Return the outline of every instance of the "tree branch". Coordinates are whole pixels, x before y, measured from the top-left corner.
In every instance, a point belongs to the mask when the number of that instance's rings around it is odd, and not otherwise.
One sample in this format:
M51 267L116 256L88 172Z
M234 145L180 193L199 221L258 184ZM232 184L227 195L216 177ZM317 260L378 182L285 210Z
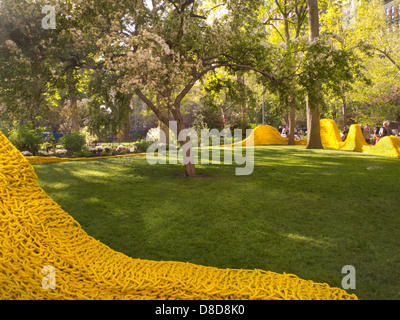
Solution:
M283 41L287 41L286 40L281 33L273 23L270 23L268 22L269 20L263 24L265 25L269 25L273 27L276 31ZM281 19L272 19L275 20L283 20Z
M190 13L190 17L195 18L199 18L205 20L207 19L207 17L199 15L192 13Z
M180 12L183 12L186 8L187 7L194 3L196 1L194 0L188 0L186 1L182 4L180 8Z
M206 69L199 73L194 77L190 81L184 88L176 98L175 100L175 104L180 104L183 99L189 92L196 82L200 79L206 74L211 71L216 69L219 66L213 66Z
M135 92L142 101L152 110L161 121L167 125L169 125L169 118L162 114L162 113L154 104L151 100L149 100L143 92L138 88L134 90L136 91Z
M377 48L373 46L373 49L379 52L385 56L396 68L400 70L400 65L385 51L387 50L382 50Z
M266 77L272 81L276 82L276 80L273 76L266 72L259 69L255 68L251 66L239 64L229 63L217 63L219 64L215 66L215 68L222 67L227 67L240 69L251 70L261 74Z

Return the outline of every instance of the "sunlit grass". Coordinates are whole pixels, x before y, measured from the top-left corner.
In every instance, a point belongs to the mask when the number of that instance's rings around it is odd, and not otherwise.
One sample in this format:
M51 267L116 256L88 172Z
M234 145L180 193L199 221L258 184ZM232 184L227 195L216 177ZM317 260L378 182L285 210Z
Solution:
M357 289L350 291L365 299L399 299L400 265L400 215L398 201L399 192L400 160L386 157L374 157L358 153L333 150L305 150L303 146L267 146L255 148L255 170L250 176L235 176L235 165L201 164L197 166L198 178L184 178L182 164L149 165L144 156L39 165L35 166L41 185L55 201L77 220L89 234L113 248L134 258L183 261L224 268L259 269L297 274L299 277L340 287L343 276L341 272L343 265L354 265L357 273Z

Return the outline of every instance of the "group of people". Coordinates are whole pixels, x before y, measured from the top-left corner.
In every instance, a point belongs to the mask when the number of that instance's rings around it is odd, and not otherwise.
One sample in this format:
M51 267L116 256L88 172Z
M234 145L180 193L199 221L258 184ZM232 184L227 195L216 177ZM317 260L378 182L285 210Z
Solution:
M307 132L305 129L299 129L295 128L294 131L295 135L295 139L297 140L302 138L302 137L306 136ZM278 127L278 129L279 133L283 136L282 137L288 138L289 136L289 129L282 125Z
M381 139L386 136L396 136L400 138L400 134L397 129L392 129L390 126L390 122L386 120L386 121L383 122L382 127L375 127L372 131L367 123L365 126L361 125L360 125L363 135L368 144L375 144ZM342 140L345 141L346 140L349 129L346 127L343 131L341 135L342 136Z

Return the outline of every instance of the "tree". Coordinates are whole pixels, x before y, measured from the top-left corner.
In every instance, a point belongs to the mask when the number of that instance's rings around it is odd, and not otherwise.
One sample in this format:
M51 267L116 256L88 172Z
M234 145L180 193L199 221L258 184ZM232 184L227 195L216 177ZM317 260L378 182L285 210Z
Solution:
M399 80L399 56L400 40L396 24L392 23L391 11L386 15L383 2L379 0L346 2L329 0L321 11L321 33L331 33L341 40L336 42L340 49L353 52L357 59L353 59L352 64L359 65L360 73L355 81L344 80L329 98L332 102L338 101L341 105L342 121L343 126L347 125L349 120L365 123L370 123L378 124L382 121L393 116L391 110L394 105L389 101L394 101L389 97L396 91ZM398 6L400 1L396 0L391 2L391 5Z
M0 4L3 30L9 31L1 33L2 49L6 51L2 58L0 86L3 90L0 98L11 113L21 114L25 104L34 114L39 101L45 110L48 102L62 90L68 94L71 108L76 111L77 89L81 76L113 78L113 83L106 83L113 92L102 93L101 80L96 94L92 97L92 105L118 93L126 97L135 93L150 108L165 125L169 124L170 116L177 121L178 136L186 131L181 108L182 101L198 80L210 72L219 68L252 69L247 64L239 65L233 55L244 55L241 50L232 51L231 47L246 46L251 48L266 36L258 28L257 12L261 2L244 0L233 2L225 0L219 2L211 1L184 0L178 1L164 0L144 1L130 0L121 2L102 0L90 0L86 1L70 0L60 2L55 0L19 1L4 0ZM43 18L41 10L45 4L54 6L57 16L56 29L44 30L40 25ZM196 175L194 163L189 161L185 166L186 175ZM181 141L182 147L190 142L187 136ZM184 155L184 160L190 159L190 147ZM15 102L20 102L21 108L15 108ZM77 122L73 111L74 129Z
M207 121L207 128L211 129L218 128L242 129L245 135L245 130L250 128L249 122L257 122L257 115L261 109L256 97L260 95L260 86L256 81L256 77L252 74L248 72L228 72L229 70L220 69L209 74L203 81L203 97L200 99L201 103L201 109L203 113L214 114L217 119L211 120ZM198 123L199 118L194 121ZM217 123L213 122L217 120Z
M3 104L5 113L11 118L19 120L22 118L26 120L33 121L38 113L43 110L45 104L42 94L42 88L47 80L49 70L43 63L43 57L39 45L43 37L44 31L40 26L40 21L38 7L33 3L26 2L20 3L5 0L0 2L0 84L1 88L0 93L0 100Z
M319 34L319 22L318 3L307 3L307 10L302 5L302 1L275 0L271 7L266 7L272 16L266 20L266 24L271 24L282 42L276 45L277 40L273 41L275 45L268 55L257 57L256 67L263 70L264 59L274 60L274 67L267 72L273 77L264 77L265 84L268 89L279 96L282 105L290 106L292 122L294 124L294 107L305 100L308 117L308 148L321 148L319 129L319 114L327 105L324 100L328 93L337 94L340 83L353 81L359 73L360 64L358 63L353 51L335 44L340 39L335 35L327 32L323 34ZM308 10L309 36L298 37L304 32L302 26ZM288 28L289 23L297 26L292 29ZM277 18L276 11L280 14Z
M353 30L350 29L348 19L350 19L352 14L350 4L345 5L341 2L329 0L323 10L321 16L321 27L322 31L333 33L340 37L339 46L343 49L351 49L354 45L351 33ZM346 94L350 89L349 85L343 80L338 91L338 96L340 100L342 112L342 124L344 129L347 125L348 117L348 108ZM335 99L334 95L331 99Z
M250 13L257 12L258 2L254 1L221 2L217 4L212 1L205 2L192 0L185 1L152 1L152 6L147 2L126 1L118 8L108 5L108 1L86 1L79 4L80 20L90 18L91 22L84 32L97 34L101 67L104 72L112 72L118 76L117 90L126 94L134 91L165 125L169 125L168 111L177 123L178 137L185 132L186 126L183 118L181 105L183 100L197 82L210 72L222 67L245 69L250 67L238 64L232 57L233 52L230 48L235 44L247 44L261 40L260 31L254 36L257 25L257 19L252 19ZM196 174L195 166L191 160L191 148L187 148L184 158L186 175L191 176ZM112 26L109 32L103 33L103 20L109 21ZM182 147L190 143L190 137L180 140ZM94 13L99 19L92 19Z
M191 157L190 138L185 135L185 128L183 101L196 84L211 72L224 68L236 76L239 71L254 72L260 76L258 80L273 93L281 93L281 97L296 97L308 92L309 106L318 106L317 86L330 87L332 73L336 75L334 81L340 78L336 62L346 56L340 50L330 56L334 64L321 58L326 56L330 47L320 41L299 39L288 41L288 48L268 42L268 33L262 19L264 1L258 0L219 1L181 0L160 0L146 1L128 0L121 2L105 0L68 0L61 2L56 0L16 1L5 0L1 4L1 16L7 16L6 28L13 31L2 37L6 54L0 71L6 75L0 82L0 87L5 89L0 94L0 98L12 110L13 100L32 104L32 96L46 106L64 95L68 96L75 110L75 96L79 93L88 98L91 109L100 114L98 121L117 128L111 121L123 121L123 115L133 95L140 98L166 127L171 119L176 120L179 140L185 149L184 158L186 175L191 176L197 174ZM41 30L39 15L44 4L53 5L57 10L57 28L53 30ZM311 25L315 26L315 8L318 22L318 9L309 5ZM16 87L31 86L26 96L18 97ZM112 119L108 119L99 109L111 110ZM296 81L296 94L282 95L285 90L289 93ZM299 9L302 2L293 0L294 10ZM33 25L23 20L32 13ZM305 10L303 6L300 15L304 20ZM244 107L241 112L244 119L246 111ZM288 18L289 7L284 12ZM34 111L34 105L30 105L30 110Z
M400 38L396 23L392 23L391 15L386 15L382 2L377 0L372 0L367 3L359 3L357 9L351 29L353 42L357 44L361 50L360 55L363 58L365 66L365 74L370 80L373 85L367 85L360 83L348 97L359 106L357 114L353 115L355 119L367 123L373 123L380 126L385 119L396 119L397 115L397 104L395 96L398 89L398 84L400 80L400 49ZM396 5L400 5L400 1L396 0L390 4Z
M276 31L279 36L275 41L280 44L284 42L285 46L279 45L283 50L283 56L289 58L281 61L286 62L279 65L283 68L288 69L287 73L294 73L299 63L298 46L298 40L302 35L304 23L307 17L307 8L305 0L273 0L266 8L268 17L264 23L270 27L271 32ZM297 106L300 99L299 94L296 90L297 84L294 76L278 89L281 100L289 114L289 145L294 145L296 113Z
M318 101L318 92L317 82L314 87L308 87L309 91L307 93L307 130L308 136L306 149L321 149L323 148L321 140L320 131L320 119ZM319 37L319 23L318 0L307 0L307 5L309 13L309 33L310 41L313 41L314 39Z
M33 0L23 1L5 0L0 2L0 72L2 76L0 80L0 99L4 104L8 115L20 120L28 117L33 118L39 114L45 116L50 109L51 101L60 100L68 101L71 117L72 130L77 131L79 127L78 106L79 87L85 71L95 68L95 41L86 37L90 34L82 34L82 26L79 19L74 19L73 12L76 7L75 1L70 0L60 3L56 1ZM56 29L45 29L42 23L45 16L41 11L46 5L53 5L56 13Z

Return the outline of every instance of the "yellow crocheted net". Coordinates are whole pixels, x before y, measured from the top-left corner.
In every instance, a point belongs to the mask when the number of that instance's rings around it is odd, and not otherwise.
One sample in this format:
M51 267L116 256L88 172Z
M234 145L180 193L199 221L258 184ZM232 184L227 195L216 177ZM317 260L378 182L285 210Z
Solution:
M358 299L355 295L328 285L301 279L295 275L283 274L260 270L222 269L172 261L152 261L132 258L113 250L104 244L88 235L79 224L45 193L37 183L37 177L31 165L19 151L0 133L0 299L36 299L75 299L155 299L269 299ZM42 267L51 265L55 271L55 289L43 287L41 282L46 275L42 273Z

